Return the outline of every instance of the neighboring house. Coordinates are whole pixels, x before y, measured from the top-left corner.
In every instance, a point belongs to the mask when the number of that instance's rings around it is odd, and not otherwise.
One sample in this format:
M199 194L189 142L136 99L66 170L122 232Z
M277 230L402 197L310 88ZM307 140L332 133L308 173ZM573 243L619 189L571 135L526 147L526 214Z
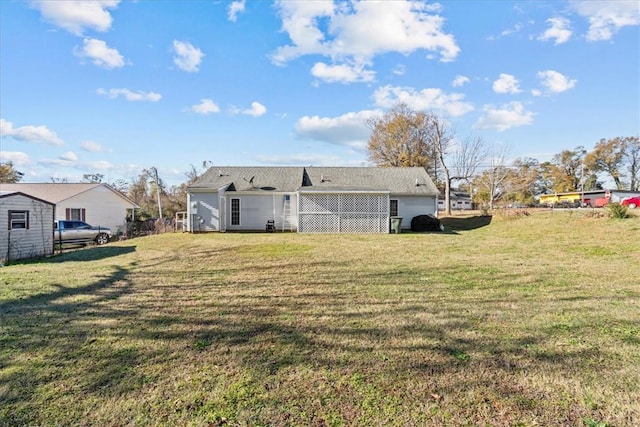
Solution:
M437 215L437 202L438 190L424 168L324 167L212 167L190 186L187 193L188 230L192 232L219 231L264 231L268 221L273 221L276 229L309 233L389 233L390 217L402 217L402 228L410 228L411 219L415 216L425 214Z
M473 210L473 204L469 193L458 191L452 190L450 194L450 205L452 210ZM444 197L442 194L438 200L438 209L441 211L445 210L445 202Z
M39 257L53 254L54 247L53 236L53 228L55 207L53 203L19 192L12 192L0 191L0 260L4 263L17 260Z
M101 183L26 183L9 184L1 183L0 191L18 191L54 203L56 207L55 220L78 220L86 222L92 225L110 228L114 234L121 230L125 230L127 212L137 207L134 202L108 185Z

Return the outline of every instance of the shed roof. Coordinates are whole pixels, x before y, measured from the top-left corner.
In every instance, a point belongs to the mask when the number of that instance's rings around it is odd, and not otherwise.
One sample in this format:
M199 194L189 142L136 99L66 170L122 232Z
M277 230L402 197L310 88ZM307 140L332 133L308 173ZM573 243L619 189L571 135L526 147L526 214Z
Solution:
M133 201L108 185L103 183L10 183L2 183L0 186L0 191L18 191L35 197L40 199L49 201L56 204L80 194L101 186L105 187L113 192L135 207L138 207Z
M0 198L7 198L13 196L21 196L26 197L30 199L35 200L39 202L55 206L55 204L49 201L18 191L7 191L3 189L4 190L0 190Z

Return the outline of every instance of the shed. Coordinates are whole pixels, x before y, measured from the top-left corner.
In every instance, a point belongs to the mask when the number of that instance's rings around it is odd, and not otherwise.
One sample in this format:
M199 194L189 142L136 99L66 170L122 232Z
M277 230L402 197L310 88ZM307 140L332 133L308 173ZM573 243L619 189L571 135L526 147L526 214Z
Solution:
M39 257L54 254L53 228L55 213L55 204L21 192L14 192L0 191L0 260L5 263L12 261Z

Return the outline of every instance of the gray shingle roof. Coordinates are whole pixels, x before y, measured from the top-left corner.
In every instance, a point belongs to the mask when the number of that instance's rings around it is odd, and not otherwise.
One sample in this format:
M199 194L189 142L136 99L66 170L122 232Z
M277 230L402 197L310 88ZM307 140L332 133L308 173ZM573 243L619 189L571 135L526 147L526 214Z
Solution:
M205 188L218 189L233 184L234 191L277 191L292 192L301 186L304 169L303 167L229 167L213 166L193 183L188 187L192 189Z
M418 167L410 168L345 167L225 167L213 166L190 186L191 189L212 189L216 190L225 187L237 191L277 191L292 192L299 191L388 191L394 194L419 195L437 195L438 191L433 182L424 169Z
M433 182L426 172L424 168L416 167L307 167L306 171L311 183L310 189L317 190L322 189L329 190L334 189L339 190L340 188L382 191L389 191L393 194L420 195L437 195L438 191Z

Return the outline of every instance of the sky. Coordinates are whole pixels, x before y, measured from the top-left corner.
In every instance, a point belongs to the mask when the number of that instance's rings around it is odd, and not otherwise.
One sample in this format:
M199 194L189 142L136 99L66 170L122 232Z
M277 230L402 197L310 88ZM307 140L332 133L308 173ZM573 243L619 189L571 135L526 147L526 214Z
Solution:
M205 161L224 166L369 166L367 142L371 132L366 120L380 116L401 101L413 109L434 112L455 130L456 139L481 138L495 151L506 153L510 159L529 157L545 162L563 150L582 146L590 150L601 139L640 134L640 1L540 1L302 1L132 0L52 1L0 0L0 162L11 161L24 175L23 182L80 181L85 174L102 174L104 182L135 179L143 170L155 167L166 184L177 185L187 180L186 173L193 167L200 169Z

